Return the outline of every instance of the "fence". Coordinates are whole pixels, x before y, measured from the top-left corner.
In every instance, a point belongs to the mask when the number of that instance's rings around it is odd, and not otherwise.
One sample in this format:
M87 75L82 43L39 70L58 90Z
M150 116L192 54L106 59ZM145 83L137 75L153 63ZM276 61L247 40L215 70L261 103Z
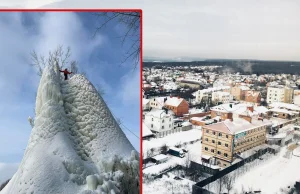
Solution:
M241 161L234 164L226 168L221 171L216 172L214 175L195 184L192 189L194 191L191 193L196 194L205 194L210 191L205 190L203 187L211 183L224 176L233 171L254 160L265 154L266 152L270 152L274 154L276 153L276 150L272 148L268 147L269 148L262 149L250 156Z

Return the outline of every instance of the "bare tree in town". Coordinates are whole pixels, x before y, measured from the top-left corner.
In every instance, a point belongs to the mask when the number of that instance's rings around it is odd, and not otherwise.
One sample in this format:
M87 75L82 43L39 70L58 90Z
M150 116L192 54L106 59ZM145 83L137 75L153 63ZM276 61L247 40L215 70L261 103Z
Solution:
M190 165L191 157L189 153L187 153L185 157L185 164L184 162L185 166L185 170L186 176L190 167Z
M224 176L222 180L226 189L228 193L229 194L232 189L233 189L233 185L235 180L235 176L233 175L228 175Z
M168 150L168 148L166 144L164 144L160 149L160 153L162 154L166 154Z
M103 21L99 24L101 25L96 28L95 34L94 36L108 24L112 22L112 21L116 21L120 24L126 27L126 29L122 36L116 37L120 39L122 46L128 41L129 47L126 52L124 58L121 62L121 65L125 63L127 60L131 60L133 62L134 68L134 69L139 65L140 59L140 19L141 17L140 12L100 12L95 14L98 17Z
M31 54L31 58L32 62L31 65L36 68L38 72L36 73L40 76L41 76L44 68L48 65L52 65L55 63L53 62L58 62L59 66L61 69L71 64L71 68L75 69L73 70L78 70L76 61L69 61L69 59L71 55L71 48L69 47L66 48L66 51L61 44L54 50L50 50L47 57L40 55L37 54L36 51L32 51Z

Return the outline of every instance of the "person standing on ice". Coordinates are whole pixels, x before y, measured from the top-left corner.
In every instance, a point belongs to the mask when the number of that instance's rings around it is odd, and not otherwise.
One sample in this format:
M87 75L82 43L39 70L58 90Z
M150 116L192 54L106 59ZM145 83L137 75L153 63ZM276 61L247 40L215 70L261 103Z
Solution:
M72 74L72 72L69 72L67 69L66 67L66 69L62 71L63 70L59 70L59 71L64 73L65 79L66 81L68 78L68 74Z

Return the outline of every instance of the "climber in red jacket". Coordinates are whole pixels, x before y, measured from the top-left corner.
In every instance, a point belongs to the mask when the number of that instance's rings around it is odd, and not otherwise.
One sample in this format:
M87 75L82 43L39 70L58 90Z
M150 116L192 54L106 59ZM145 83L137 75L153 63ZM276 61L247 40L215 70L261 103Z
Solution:
M69 72L67 69L66 67L66 69L62 71L63 70L59 70L59 71L64 73L65 79L66 81L68 78L68 74L72 74L72 72Z

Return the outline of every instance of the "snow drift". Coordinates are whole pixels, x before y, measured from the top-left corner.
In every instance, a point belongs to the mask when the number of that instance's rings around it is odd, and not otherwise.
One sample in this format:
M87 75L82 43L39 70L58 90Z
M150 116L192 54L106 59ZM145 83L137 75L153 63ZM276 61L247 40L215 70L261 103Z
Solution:
M31 194L60 193L66 194L85 193L99 193L103 194L120 193L139 193L139 158L137 153L126 137L113 117L106 104L93 85L82 75L75 75L66 81L61 79L57 64L45 68L39 84L35 107L36 115L33 126L28 145L21 163L18 170L9 183L0 193L1 194L8 194L27 193Z

